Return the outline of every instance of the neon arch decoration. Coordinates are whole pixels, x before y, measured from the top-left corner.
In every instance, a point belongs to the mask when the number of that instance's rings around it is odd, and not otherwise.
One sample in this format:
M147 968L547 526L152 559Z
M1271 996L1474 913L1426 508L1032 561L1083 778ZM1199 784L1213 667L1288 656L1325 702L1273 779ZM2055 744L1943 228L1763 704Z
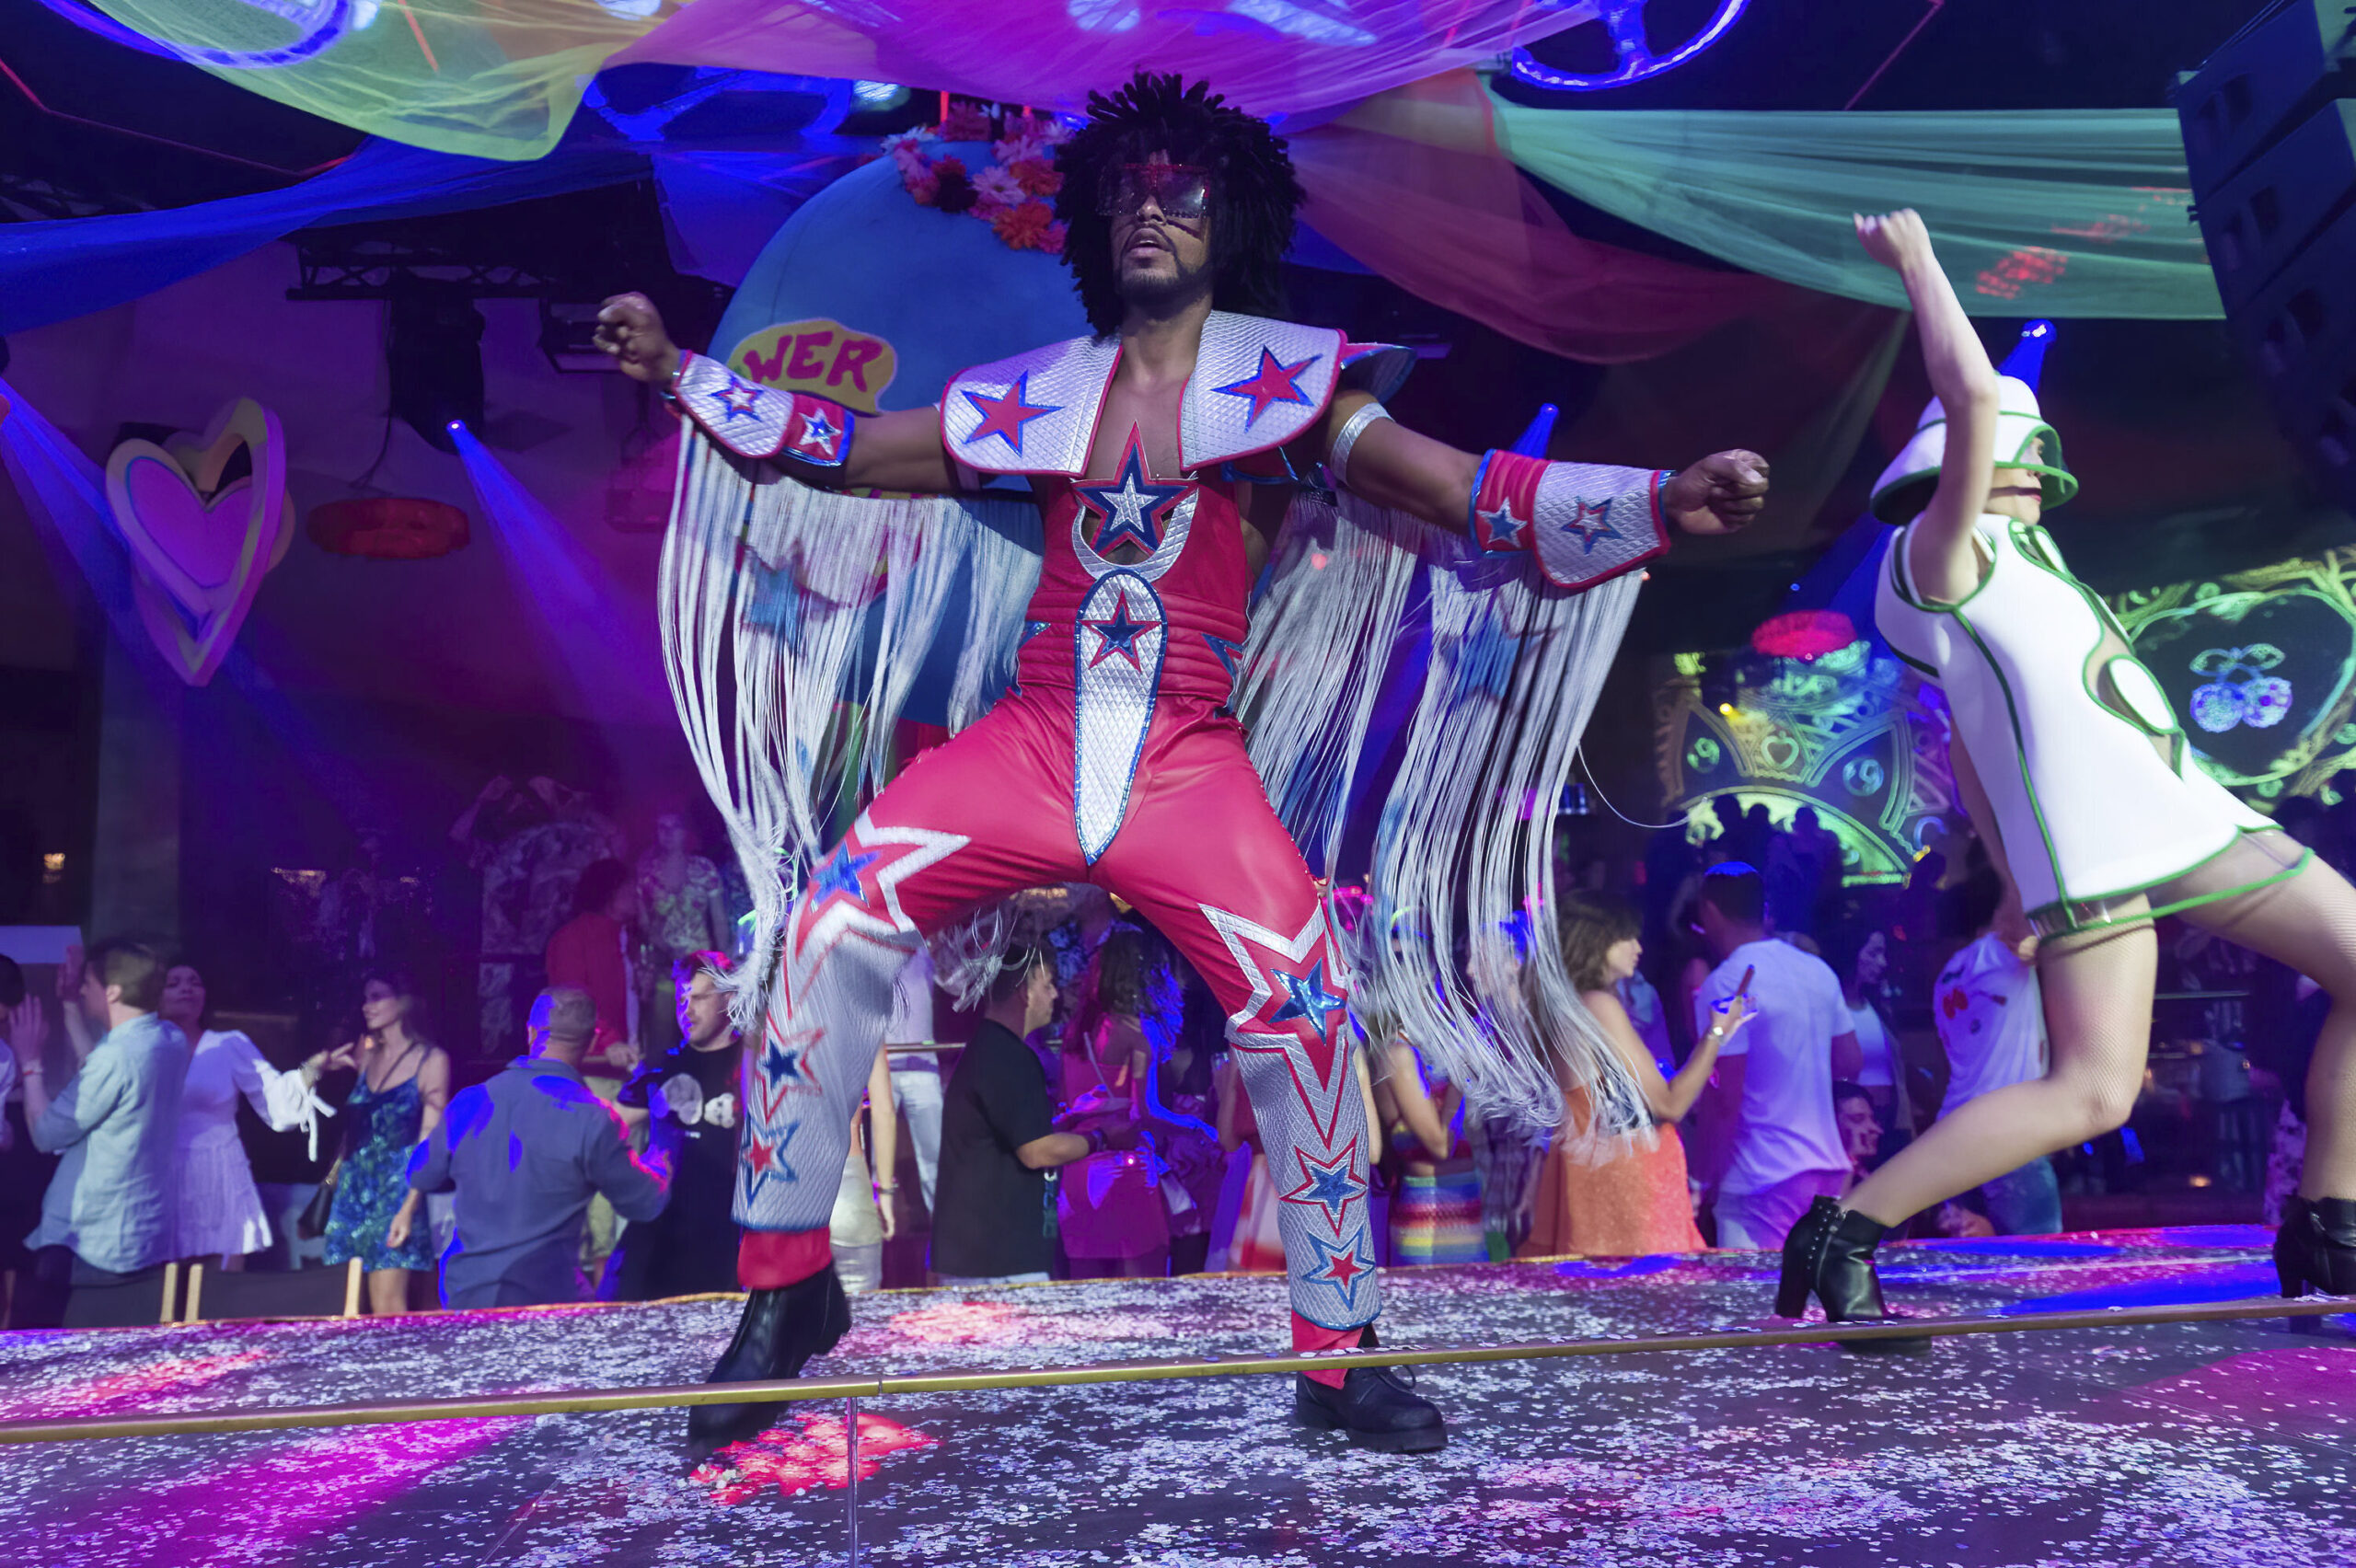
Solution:
M1647 0L1578 0L1564 9L1585 15L1574 26L1600 23L1607 31L1618 60L1612 71L1600 75L1563 72L1538 60L1527 47L1516 47L1510 57L1511 75L1519 81L1545 90L1582 92L1617 87L1669 72L1697 56L1720 40L1746 10L1750 0L1718 0L1710 19L1683 41L1664 52L1654 52L1645 20Z
M1669 816L1685 819L1689 838L1698 843L1715 835L1715 823L1697 807L1721 800L1738 813L1763 804L1778 828L1788 828L1801 807L1809 807L1842 846L1842 879L1846 885L1903 883L1921 852L1945 844L1963 822L1947 758L1948 722L1941 693L1870 640L1862 640L1810 659L1685 652L1673 655L1673 674L1654 691L1655 759Z

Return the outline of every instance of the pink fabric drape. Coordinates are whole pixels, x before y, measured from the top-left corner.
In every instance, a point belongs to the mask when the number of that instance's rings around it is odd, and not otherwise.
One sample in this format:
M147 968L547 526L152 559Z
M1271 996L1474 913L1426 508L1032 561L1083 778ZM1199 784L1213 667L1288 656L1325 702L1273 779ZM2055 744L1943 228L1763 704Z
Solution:
M800 0L694 0L606 63L649 61L913 84L1000 101L1080 112L1090 91L1111 89L1139 66L1207 78L1235 103L1261 115L1294 114L1349 101L1496 54L1583 20L1582 15L1522 0L863 0L856 6L826 6Z
M1302 220L1369 268L1410 292L1526 343L1584 363L1618 363L1660 355L1739 317L1786 305L1805 292L1748 273L1712 271L1640 254L1576 236L1497 148L1487 101L1472 72L1458 71L1382 93L1332 121L1292 135L1289 147L1309 197Z

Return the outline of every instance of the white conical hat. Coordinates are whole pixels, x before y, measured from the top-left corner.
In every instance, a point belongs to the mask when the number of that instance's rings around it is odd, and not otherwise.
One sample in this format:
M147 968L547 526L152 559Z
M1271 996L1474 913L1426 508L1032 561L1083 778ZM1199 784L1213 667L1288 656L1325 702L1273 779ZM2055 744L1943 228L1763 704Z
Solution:
M1999 418L1993 446L1993 466L2026 468L2041 475L2045 508L2062 505L2076 494L2079 483L2065 467L2059 434L2043 419L2033 383L2053 332L2051 322L2030 322L1999 377ZM1924 409L1913 435L1877 480L1869 503L1872 515L1895 525L1911 520L1929 502L1945 454L1946 415L1942 403L1934 398ZM2043 443L2038 461L2027 458L2032 443Z

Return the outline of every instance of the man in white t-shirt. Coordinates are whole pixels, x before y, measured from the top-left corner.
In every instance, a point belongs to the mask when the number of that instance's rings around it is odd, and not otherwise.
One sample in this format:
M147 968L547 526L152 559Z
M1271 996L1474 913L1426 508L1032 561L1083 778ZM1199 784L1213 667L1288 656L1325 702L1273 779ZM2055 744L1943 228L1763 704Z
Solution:
M1861 1055L1838 978L1821 960L1769 936L1764 926L1764 890L1760 873L1744 862L1727 861L1710 870L1701 883L1698 917L1704 939L1721 962L1696 992L1696 1032L1707 1029L1715 1006L1737 994L1748 974L1752 1022L1723 1045L1708 1099L1702 1161L1704 1183L1715 1184L1718 1247L1775 1251L1818 1195L1838 1197L1850 1170L1832 1104L1832 1083L1856 1073Z
M1945 1117L1973 1099L2021 1081L2042 1078L2047 1070L2047 1039L2037 972L1993 926L2002 886L1992 873L1967 884L1965 914L1981 934L1955 954L1939 974L1933 992L1935 1026L1950 1066L1949 1086L1939 1114ZM2043 1157L1981 1185L1981 1191L1994 1233L2007 1235L2052 1234L2063 1228L2058 1183L2050 1159Z

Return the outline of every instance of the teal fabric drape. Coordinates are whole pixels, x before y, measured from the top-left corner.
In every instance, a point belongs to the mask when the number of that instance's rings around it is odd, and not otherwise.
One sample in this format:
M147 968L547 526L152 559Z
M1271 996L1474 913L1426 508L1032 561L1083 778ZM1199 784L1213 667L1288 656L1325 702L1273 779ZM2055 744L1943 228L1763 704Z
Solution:
M1561 110L1524 108L1492 97L1498 143L1520 167L1587 203L1761 275L1866 302L1904 306L1896 274L1870 262L1854 239L1850 214L1910 206L1923 213L1967 310L1978 315L2213 319L2223 314L2190 203L2177 120L2167 110L1841 113Z

